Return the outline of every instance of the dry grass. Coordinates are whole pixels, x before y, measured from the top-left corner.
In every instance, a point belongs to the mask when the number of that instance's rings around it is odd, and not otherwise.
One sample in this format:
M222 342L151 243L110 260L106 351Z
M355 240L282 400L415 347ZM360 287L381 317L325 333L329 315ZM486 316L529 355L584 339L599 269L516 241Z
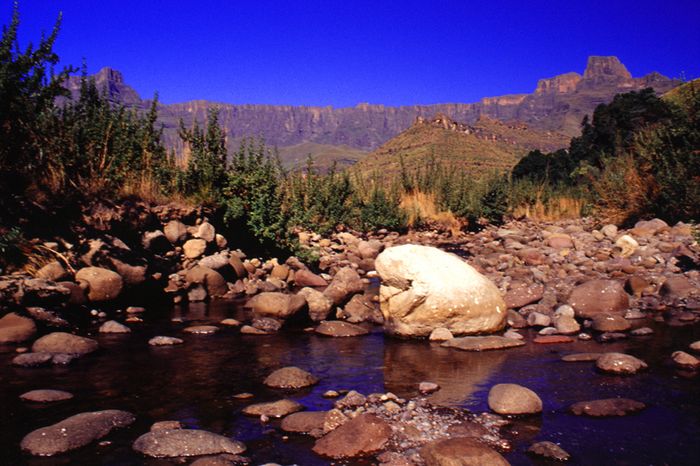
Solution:
M638 217L640 213L645 211L658 190L653 177L643 173L638 167L632 155L625 155L607 161L601 176L593 181L593 187L598 200L599 216L604 220L612 223L621 224L631 218Z
M573 219L580 218L584 204L583 200L570 197L562 196L549 199L543 202L538 194L537 201L533 204L527 204L516 207L513 212L513 216L517 218L526 218L539 221L553 221L565 219Z
M407 224L411 229L421 225L426 225L441 231L448 231L454 236L458 235L463 225L455 215L449 211L441 211L437 206L434 195L417 191L410 193L406 193L402 195L400 207L408 213L408 219Z

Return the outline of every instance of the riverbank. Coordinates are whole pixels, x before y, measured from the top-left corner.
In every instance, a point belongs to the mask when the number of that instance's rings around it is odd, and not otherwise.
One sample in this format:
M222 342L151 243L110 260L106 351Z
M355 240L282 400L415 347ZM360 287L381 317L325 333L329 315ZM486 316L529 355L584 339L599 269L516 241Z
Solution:
M188 218L156 217L160 230L139 229L124 237L160 239L160 253L145 241L140 247L102 231L99 248L88 248L86 255L56 249L75 270L76 260L100 257L99 265L110 265L123 281L116 299L95 299L95 287L64 267L64 283L44 279L3 278L5 311L13 311L0 321L0 336L4 336L1 379L11 381L3 390L4 405L13 406L11 416L4 419L3 449L19 464L63 464L63 462L169 464L165 460L147 460L131 447L153 422L177 421L168 427L196 428L242 442L248 449L243 455L255 464L327 464L336 455L348 464L423 464L435 456L472 454L483 446L487 455L503 455L512 464L528 464L526 452L537 441L554 441L571 455L573 464L610 461L609 450L629 462L692 464L699 455L689 438L698 428L699 409L693 383L697 380L699 340L698 245L687 225L668 226L659 220L640 222L630 231L595 224L589 219L546 224L517 221L456 237L432 231L401 234L383 231L366 236L346 231L327 238L300 233L301 242L319 254L319 269L311 269L294 257L287 260L247 257L201 213ZM453 338L446 331L430 340L404 341L384 336L374 260L381 251L399 244L429 244L463 257L499 288L507 307L507 326L496 339ZM82 448L58 449L50 459L31 456L33 446L20 453L20 441L33 430L57 423L80 412L118 409L128 413L129 425L89 439ZM286 431L275 415L242 413L254 403L292 399L295 409L318 413L301 422L312 436ZM500 414L488 392L499 383L514 383L534 391L542 407L517 416L520 405ZM319 382L309 388L275 390L264 385L264 380L279 367L298 366L312 374ZM145 282L129 284L114 262L121 243L146 262ZM377 427L378 445L353 447L355 426L318 446L335 428L359 417ZM19 396L36 388L68 391L74 397L53 403L19 402ZM332 409L345 393L354 390L363 395L363 401ZM478 438L479 444L466 447L439 443L450 438ZM624 433L659 427L654 437L641 441ZM165 291L169 300L148 300L144 290ZM185 247L191 241L205 245L196 257ZM210 451L199 444L197 452L230 454L238 447ZM75 246L75 252L95 243L94 237ZM433 425L434 435L421 434L421 425ZM158 275L151 263L172 267ZM83 291L81 303L74 301L76 289ZM228 457L228 462L245 462L244 457ZM552 453L552 447L545 445L534 449ZM326 397L328 391L338 391L338 398Z

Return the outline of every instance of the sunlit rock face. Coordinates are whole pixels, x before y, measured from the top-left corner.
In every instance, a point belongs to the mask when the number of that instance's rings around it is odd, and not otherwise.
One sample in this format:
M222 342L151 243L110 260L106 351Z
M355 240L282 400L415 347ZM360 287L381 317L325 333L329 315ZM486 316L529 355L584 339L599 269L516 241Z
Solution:
M435 248L409 244L387 249L376 258L375 267L382 281L380 289L380 307L385 319L385 330L390 334L405 337L427 337L435 328L442 327L449 329L455 336L496 332L505 326L506 306L497 287L488 279L458 257Z

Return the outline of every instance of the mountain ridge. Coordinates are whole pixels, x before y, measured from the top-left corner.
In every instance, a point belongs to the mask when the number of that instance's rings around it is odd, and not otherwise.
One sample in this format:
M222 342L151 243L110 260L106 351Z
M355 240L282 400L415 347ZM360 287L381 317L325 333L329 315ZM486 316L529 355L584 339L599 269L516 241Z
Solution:
M508 122L516 121L542 132L560 133L569 137L579 135L581 121L586 114L590 115L598 104L610 101L615 94L650 87L661 94L677 86L679 82L654 72L635 79L616 57L591 56L583 73L570 72L539 80L533 92L529 94L510 94L493 97L485 97L474 103L447 103L424 105L394 106L360 103L352 107L271 105L265 104L232 104L199 100L170 104L159 104L159 120L164 126L164 143L178 152L182 149L177 133L179 119L187 125L205 121L208 110L215 107L219 109L220 122L225 129L230 145L245 137L263 137L268 144L282 148L307 143L314 143L320 146L344 146L362 151L371 151L412 126L417 117L428 118L441 114L465 124L474 124L482 117ZM117 70L104 68L94 76L98 87L105 90L112 101L133 107L146 108L151 101L142 99ZM80 77L70 77L66 87L74 94L79 90Z

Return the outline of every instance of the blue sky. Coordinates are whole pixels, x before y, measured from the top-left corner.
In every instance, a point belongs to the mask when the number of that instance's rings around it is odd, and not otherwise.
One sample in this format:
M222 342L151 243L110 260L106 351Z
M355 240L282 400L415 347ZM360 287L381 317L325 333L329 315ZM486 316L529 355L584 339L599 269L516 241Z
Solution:
M583 72L588 55L617 55L636 77L655 70L672 77L700 77L700 1L512 1L403 1L399 2L336 0L294 2L248 1L171 1L20 0L22 46L50 30L60 10L65 16L56 49L64 63L79 66L85 59L90 73L108 65L123 72L126 81L145 98L158 91L163 102L170 103L198 99L235 103L352 106L359 102L398 105L477 101L480 97L533 91L537 79L571 71ZM0 20L7 25L12 11L12 0L0 0Z

